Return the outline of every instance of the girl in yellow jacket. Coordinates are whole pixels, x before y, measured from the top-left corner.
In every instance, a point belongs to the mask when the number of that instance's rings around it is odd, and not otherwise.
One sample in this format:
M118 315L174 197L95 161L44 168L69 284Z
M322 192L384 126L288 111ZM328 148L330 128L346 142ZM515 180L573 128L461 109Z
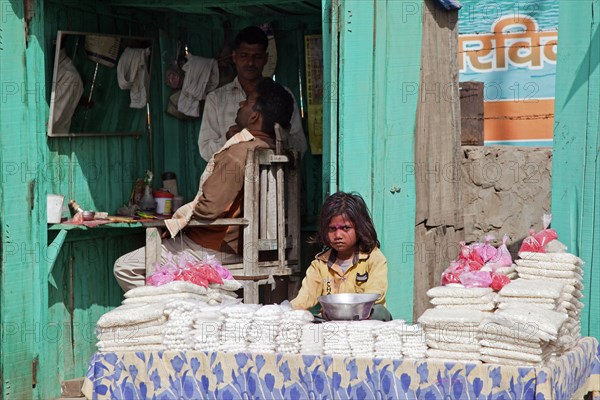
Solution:
M340 293L376 293L380 295L373 309L371 319L391 320L391 315L385 307L385 297L387 289L387 260L379 248L380 244L366 204L360 195L353 193L336 192L326 199L320 214L318 231L314 240L326 249L317 255L309 267L297 297L290 302L295 309L309 309L317 304L319 296Z

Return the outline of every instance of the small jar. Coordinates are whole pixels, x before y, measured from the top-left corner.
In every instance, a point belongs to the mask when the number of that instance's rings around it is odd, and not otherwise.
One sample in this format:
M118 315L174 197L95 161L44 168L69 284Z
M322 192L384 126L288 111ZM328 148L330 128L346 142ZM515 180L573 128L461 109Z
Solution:
M175 196L178 196L178 190L176 178L176 174L172 172L164 172L162 175L162 184L165 189Z
M154 198L156 202L156 213L163 215L168 215L172 214L172 204L174 196L170 192L163 188L162 188L155 192L154 193Z

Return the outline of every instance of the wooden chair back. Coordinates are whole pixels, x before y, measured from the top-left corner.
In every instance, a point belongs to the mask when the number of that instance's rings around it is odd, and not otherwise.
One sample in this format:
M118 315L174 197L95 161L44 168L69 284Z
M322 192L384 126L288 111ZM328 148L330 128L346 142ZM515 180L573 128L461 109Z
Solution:
M272 282L272 277L290 275L299 272L300 236L300 162L298 154L292 151L283 154L282 137L280 128L276 127L277 144L276 149L259 149L249 151L246 160L244 192L243 215L235 219L218 219L214 221L191 221L189 226L214 225L241 225L243 238L242 262L238 264L225 265L244 286L244 303L258 303L259 295L259 285ZM160 259L160 236L156 228L146 228L146 274L152 273L154 266Z

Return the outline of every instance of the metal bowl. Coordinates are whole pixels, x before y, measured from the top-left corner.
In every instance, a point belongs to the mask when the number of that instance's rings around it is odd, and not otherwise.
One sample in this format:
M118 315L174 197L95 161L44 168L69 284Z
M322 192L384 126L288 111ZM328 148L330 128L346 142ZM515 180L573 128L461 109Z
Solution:
M361 320L368 319L374 304L380 296L379 294L369 293L343 293L320 296L318 299L322 307L322 313L324 318L328 320Z
M94 220L95 214L95 212L91 211L83 211L82 216L84 221L90 221Z

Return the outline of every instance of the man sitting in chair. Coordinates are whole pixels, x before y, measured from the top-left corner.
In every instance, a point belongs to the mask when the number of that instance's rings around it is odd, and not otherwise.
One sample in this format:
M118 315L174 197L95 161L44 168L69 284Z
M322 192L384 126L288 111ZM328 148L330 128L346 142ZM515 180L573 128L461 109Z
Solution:
M250 149L275 148L275 124L277 123L285 129L289 127L293 109L293 98L283 87L268 78L263 78L257 87L257 91L241 102L235 122L244 129L228 140L221 150L213 155L201 177L199 190L194 201L181 207L170 220L165 221L171 237L162 241L161 258L164 263L167 252L171 252L176 256L186 253L195 259L200 260L209 255L215 256L223 265L241 262L241 241L240 226L204 226L186 227L191 218L213 220L220 218L235 218L241 215L244 181L244 173L247 154ZM114 274L121 288L126 291L135 287L145 285L145 246L117 259L114 266Z

